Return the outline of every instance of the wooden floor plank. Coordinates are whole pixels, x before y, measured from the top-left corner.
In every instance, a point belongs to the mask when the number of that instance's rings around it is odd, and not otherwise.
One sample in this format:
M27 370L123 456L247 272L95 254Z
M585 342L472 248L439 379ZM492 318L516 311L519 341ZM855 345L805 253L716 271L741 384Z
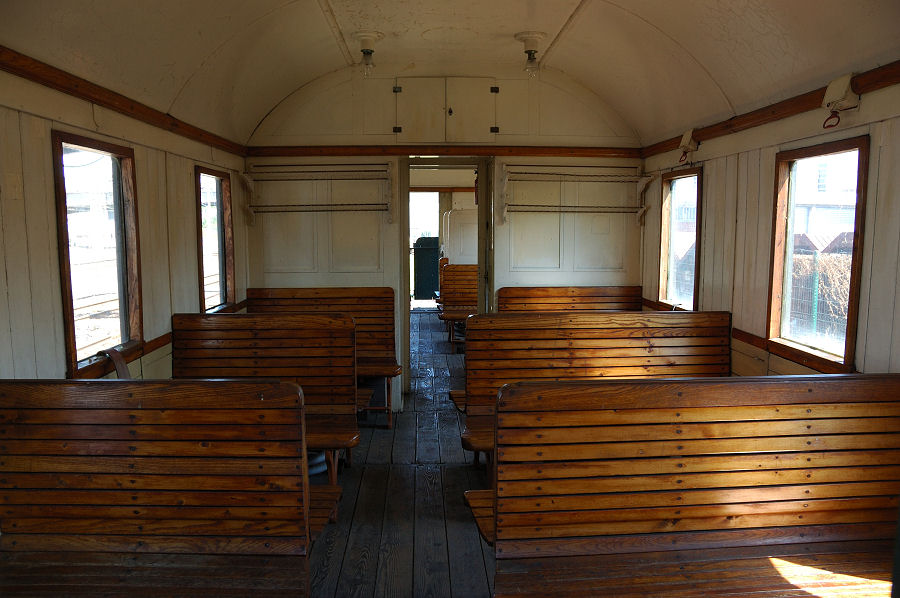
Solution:
M440 463L441 459L440 444L438 422L438 415L435 411L428 410L417 412L416 449L416 463L423 464Z
M415 560L414 565L414 596L426 596L434 598L451 597L448 554L443 508L441 474L439 465L422 465L416 468L415 530L414 545Z
M370 465L364 469L354 512L336 595L341 597L361 598L373 595L376 578L379 552L381 545L389 467Z
M465 465L446 465L442 468L443 477L444 516L445 516L451 586L451 592L454 597L489 597L491 593L487 574L485 570L481 542L471 511L463 499L463 492L469 488L469 467Z
M456 464L465 463L471 459L471 456L467 457L460 443L460 433L459 416L454 408L451 412L448 408L437 413L438 419L440 449L440 462L446 464Z
M391 462L395 431L398 426L388 429L380 425L384 417L384 414L378 414L375 427L372 432L371 442L369 446L368 454L366 464L390 464Z
M388 500L385 510L375 592L376 596L388 598L404 598L413 596L413 564L414 522L410 516L410 505L415 504L415 493L416 485L415 466L407 465L395 465L390 468L388 487Z
M312 598L334 598L345 551L363 471L362 466L343 470L338 479L344 491L338 509L338 521L334 524L328 525L312 547L310 555L311 594ZM321 474L315 477L320 480L326 476Z
M392 452L392 462L395 464L414 464L416 453L416 413L413 411L404 411L395 417L395 427L394 442Z
M433 312L412 312L410 330L410 375L413 380L413 393L404 397L404 412L395 414L393 430L386 429L386 416L382 413L369 413L361 421L361 444L353 452L353 466L342 470L338 479L344 490L336 524L328 525L313 547L311 557L312 597L370 596L396 598L489 596L494 574L493 549L481 544L472 516L464 510L463 490L486 487L484 468L471 468L471 453L462 450L459 441L460 417L442 389L464 388L464 355L455 353L446 339L446 330ZM325 475L312 477L311 483L321 483Z

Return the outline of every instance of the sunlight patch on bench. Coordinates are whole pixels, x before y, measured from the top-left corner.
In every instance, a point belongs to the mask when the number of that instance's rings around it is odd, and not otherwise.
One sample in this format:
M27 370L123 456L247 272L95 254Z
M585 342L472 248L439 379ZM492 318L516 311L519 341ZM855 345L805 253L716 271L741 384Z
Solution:
M891 582L871 579L832 572L827 570L794 563L782 559L771 557L769 560L781 576L791 584L819 598L848 597L848 589L858 586L852 595L857 596L863 595L855 592L863 592L866 597L891 597Z

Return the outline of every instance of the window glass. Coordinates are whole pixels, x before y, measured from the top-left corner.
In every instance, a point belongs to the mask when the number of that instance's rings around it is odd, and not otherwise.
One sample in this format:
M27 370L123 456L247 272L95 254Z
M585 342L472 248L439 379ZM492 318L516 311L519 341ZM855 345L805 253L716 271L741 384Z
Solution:
M200 212L202 255L202 292L204 300L203 310L208 309L226 302L226 293L224 271L224 262L225 256L224 245L225 239L222 214L222 179L208 174L200 173Z
M845 152L799 159L792 162L790 167L783 275L780 337L819 350L839 356L844 356L850 298L857 193L858 149Z
M76 359L80 361L95 354L99 350L121 344L129 340L129 327L127 321L127 286L125 276L123 221L119 161L111 155L63 143L63 173L65 181L65 202L76 352Z
M698 251L700 176L698 168L690 171L677 171L664 176L663 181L663 197L661 231L660 278L660 300L671 305L690 310L695 309L695 297Z

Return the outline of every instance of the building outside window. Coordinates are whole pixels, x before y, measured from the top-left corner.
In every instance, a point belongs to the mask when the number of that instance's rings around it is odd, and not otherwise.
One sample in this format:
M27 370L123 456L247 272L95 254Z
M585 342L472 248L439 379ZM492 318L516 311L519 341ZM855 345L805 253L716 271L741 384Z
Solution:
M54 131L54 140L61 275L67 346L67 375L75 378L99 351L141 341L140 286L136 216L135 211L133 154L131 149Z
M783 343L790 349L798 349L851 368L853 363L858 298L861 234L864 211L865 171L867 163L868 138L859 138L779 154L777 158L778 185L775 220L775 245L773 251L772 303L770 307L770 338Z
M697 309L698 259L700 223L701 169L686 169L669 173L663 176L662 189L660 276L659 299L666 304L688 310Z
M230 198L230 178L228 174L197 166L195 170L196 181L198 232L198 265L200 280L200 290L201 312L234 301L233 233L232 228Z

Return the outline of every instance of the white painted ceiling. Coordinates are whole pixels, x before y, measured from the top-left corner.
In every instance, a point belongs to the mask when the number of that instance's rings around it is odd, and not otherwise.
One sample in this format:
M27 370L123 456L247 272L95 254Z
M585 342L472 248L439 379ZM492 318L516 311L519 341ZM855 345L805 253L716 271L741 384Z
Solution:
M468 0L0 0L0 43L237 142L245 144L260 121L287 96L323 76L358 63L360 54L353 33L363 29L383 32L386 37L376 44L375 59L380 76L457 75L495 76L520 69L524 62L523 45L512 37L517 31L536 30L548 33L538 52L542 68L557 70L594 92L635 130L645 145L823 86L846 72L859 72L900 59L900 0Z

